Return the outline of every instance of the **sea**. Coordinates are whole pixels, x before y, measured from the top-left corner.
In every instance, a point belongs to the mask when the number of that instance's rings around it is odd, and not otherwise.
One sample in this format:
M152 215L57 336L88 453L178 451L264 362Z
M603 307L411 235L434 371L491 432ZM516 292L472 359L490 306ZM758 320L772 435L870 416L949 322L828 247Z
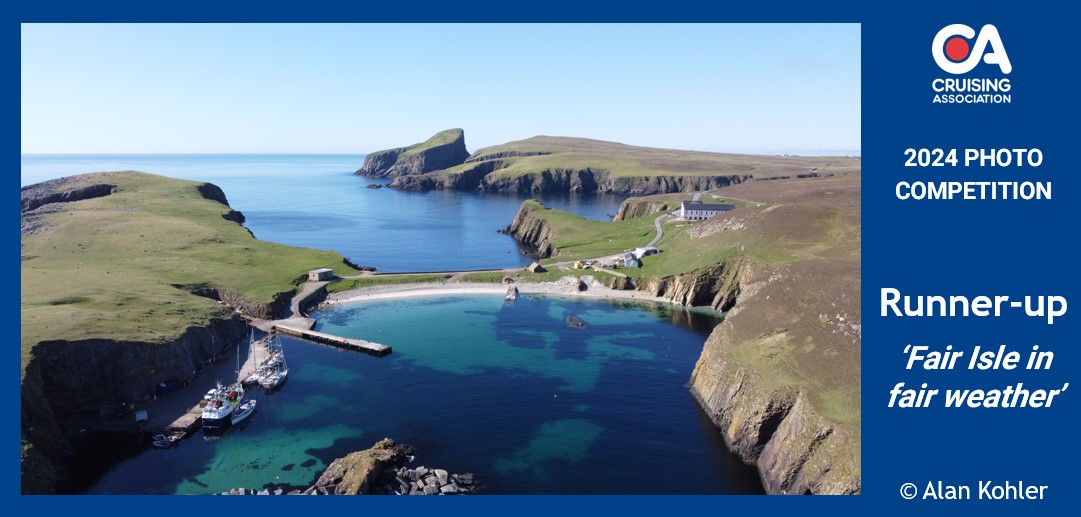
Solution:
M246 216L245 226L259 239L303 247L334 250L359 265L372 266L383 272L434 271L516 267L528 265L532 257L511 237L497 232L511 224L523 200L535 198L552 208L569 211L593 220L611 220L624 198L616 195L486 193L447 191L412 192L367 186L389 184L389 179L355 177L352 173L363 164L364 155L209 154L205 155L22 155L21 181L23 186L59 177L90 172L133 170L184 179L212 182L223 189L232 208Z
M65 491L86 494L210 494L237 488L297 489L310 485L332 460L388 437L416 448L413 465L474 473L484 494L758 494L764 492L757 472L728 451L720 433L691 397L687 384L706 337L721 320L720 314L651 303L523 295L511 303L490 295L450 295L333 305L312 312L320 331L392 345L393 354L380 358L281 337L290 370L288 382L272 394L255 387L247 396L260 401L252 419L220 436L193 435L171 449L153 449L148 441L90 439L75 448L74 481ZM515 267L531 260L510 237L496 232L510 223L525 195L442 191L418 193L366 188L387 181L351 175L364 159L354 155L23 155L22 185L77 173L113 170L135 170L218 184L258 239L341 252L352 261L387 271L449 270ZM623 199L618 196L544 195L544 204L597 220L610 219ZM196 402L216 379L233 372L228 360L207 371L192 387L168 396L183 405ZM569 314L586 324L583 329L566 323Z

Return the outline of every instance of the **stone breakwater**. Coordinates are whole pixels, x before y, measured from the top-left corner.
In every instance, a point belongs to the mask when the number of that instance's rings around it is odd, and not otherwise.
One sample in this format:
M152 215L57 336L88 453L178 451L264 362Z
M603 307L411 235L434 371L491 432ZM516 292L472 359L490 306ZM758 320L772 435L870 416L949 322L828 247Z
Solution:
M392 468L384 469L378 491L368 493L368 495L462 495L476 493L479 488L475 483L475 477L472 473L452 474L442 469L432 469L422 466L415 469L401 467L396 470ZM333 488L313 485L307 489L286 491L282 488L255 490L257 489L238 488L223 492L219 495L334 495Z
M478 488L472 473L452 474L442 469L430 469L423 466L414 469L408 469L402 466L396 470L392 469L384 469L380 489L385 495L449 495L474 493Z

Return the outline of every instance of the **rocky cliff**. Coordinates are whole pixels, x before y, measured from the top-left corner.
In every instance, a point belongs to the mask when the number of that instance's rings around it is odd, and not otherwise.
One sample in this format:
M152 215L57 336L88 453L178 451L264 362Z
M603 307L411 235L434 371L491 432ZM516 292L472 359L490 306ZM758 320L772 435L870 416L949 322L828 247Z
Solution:
M495 170L502 167L503 163L497 160L476 163L468 163L456 168L452 171L439 171L428 174L415 174L396 177L388 186L395 189L403 190L424 191L440 189L459 190L483 190L482 185L489 174Z
M709 337L692 375L691 392L722 433L731 450L747 461L757 465L767 492L775 494L856 494L861 492L860 460L859 369L860 313L858 295L858 276L853 280L850 264L815 263L794 264L742 278L743 290L736 305Z
M391 178L408 175L419 175L460 165L469 157L464 138L464 131L460 129L449 129L436 134L424 142L410 146L374 152L367 155L362 167L355 172L356 175L374 177L386 177Z
M678 209L681 203L675 201L658 201L636 197L632 197L623 201L613 221L620 221Z
M555 249L550 241L553 234L552 229L548 222L544 217L543 211L549 210L537 201L525 201L511 224L503 232L512 236L533 251L533 255L539 258L550 258L554 253Z
M81 185L72 177L65 177L28 186L21 188L21 212L28 212L50 203L64 203L106 196L115 191L116 185L101 183Z
M640 290L684 305L713 307L727 312L725 321L715 329L706 342L691 378L691 393L721 431L731 451L758 468L766 491L772 494L857 494L861 492L859 408L859 297L847 293L859 283L850 276L850 265L839 267L826 263L788 265L773 271L741 258L695 272L647 280L615 279L613 287ZM808 318L807 307L821 306L820 313Z
M34 347L22 384L22 435L25 450L36 451L25 455L22 462L22 492L30 494L55 492L57 480L65 477L66 455L70 453L70 447L65 437L79 421L97 419L97 411L101 406L145 399L151 395L156 382L168 380L189 380L212 358L247 336L249 326L237 318L213 320L207 325L187 328L178 339L168 342L122 342L99 339L76 341L45 341Z
M550 168L518 174L505 174L498 172L509 165L500 159L480 162L471 162L449 171L439 171L431 174L402 176L395 179L388 187L405 190L422 190L445 189L492 192L541 193L567 192L582 193L610 193L636 195L707 190L742 182L750 176L743 175L691 176L617 176L606 170L590 168Z

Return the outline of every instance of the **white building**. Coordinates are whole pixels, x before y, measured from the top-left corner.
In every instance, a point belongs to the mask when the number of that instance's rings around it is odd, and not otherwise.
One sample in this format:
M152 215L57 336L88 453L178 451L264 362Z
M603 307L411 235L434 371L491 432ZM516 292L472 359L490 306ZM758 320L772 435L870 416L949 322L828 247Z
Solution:
M680 213L680 217L685 220L699 221L708 219L722 212L729 211L735 208L735 205L727 204L715 204L687 201L681 202Z
M640 260L644 257L656 254L660 252L658 248L651 246L637 248L631 252L636 258Z

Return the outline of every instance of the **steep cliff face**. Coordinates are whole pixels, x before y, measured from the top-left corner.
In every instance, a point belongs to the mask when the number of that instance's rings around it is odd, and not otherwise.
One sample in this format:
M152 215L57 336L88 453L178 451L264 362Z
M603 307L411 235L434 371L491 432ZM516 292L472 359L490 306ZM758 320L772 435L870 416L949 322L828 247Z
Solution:
M534 250L534 255L539 258L547 258L552 256L554 249L550 241L553 234L550 226L543 216L543 212L548 209L536 201L525 201L511 224L505 229L505 233L514 237L528 247Z
M392 178L409 175L419 175L460 165L470 156L465 147L464 132L460 129L452 129L438 133L426 141L412 146L379 151L368 154L362 167L355 172L355 175Z
M115 191L116 186L108 184L95 184L66 188L64 182L68 178L62 178L22 188L22 211L27 212L49 203L60 203L71 202L99 197L107 196Z
M457 169L453 173L449 171L439 171L428 174L399 176L390 183L388 187L401 190L426 191L439 189L462 190L484 190L480 187L488 174L504 166L502 162L495 160L469 164Z
M431 174L402 176L392 182L388 187L405 190L429 190L438 189L471 190L491 192L544 193L562 192L587 193L610 193L636 195L705 190L717 188L741 182L750 177L743 175L704 176L652 176L632 177L616 176L603 169L553 168L519 174L500 174L499 170L509 167L508 163L498 160L481 161L461 170L436 172Z
M613 221L620 221L673 210L679 208L679 202L669 202L655 201L634 197L623 201Z
M157 382L168 380L188 380L210 359L247 335L248 327L242 320L232 318L213 321L205 326L191 327L175 340L167 343L133 343L98 339L79 341L52 341L39 343L33 350L22 384L22 438L36 453L22 461L23 493L54 493L56 480L64 476L66 455L70 453L70 446L64 438L67 428L88 415L93 419L101 406L127 401L141 400L151 394Z
M748 275L753 268L749 261L734 259L707 268L683 274L649 279L642 283L637 289L681 305L699 307L708 306L721 311L728 311L735 305L740 292L740 278Z
M512 151L490 152L482 152L478 151L466 159L466 163L480 162L494 159L520 157L535 156L543 156L551 154L551 152L537 151Z
M821 289L820 281L849 284L852 280L833 276L838 270L833 264L789 265L743 280L744 292L723 323L716 328L707 341L693 373L691 391L724 436L732 451L757 466L769 494L855 494L861 492L859 410L859 296L832 296L841 290ZM795 306L817 303L821 308L814 318L791 310Z

